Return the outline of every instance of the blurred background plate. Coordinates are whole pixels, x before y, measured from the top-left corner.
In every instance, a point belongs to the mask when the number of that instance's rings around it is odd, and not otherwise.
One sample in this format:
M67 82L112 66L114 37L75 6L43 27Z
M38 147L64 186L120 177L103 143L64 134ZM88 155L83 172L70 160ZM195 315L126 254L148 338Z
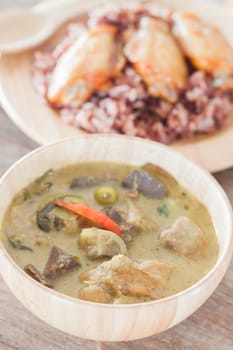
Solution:
M19 128L28 136L39 144L45 144L65 137L77 135L82 132L66 124L58 118L57 114L44 103L41 98L35 91L32 83L31 72L34 50L31 50L14 55L4 54L1 56L0 67L0 91L1 103L8 115ZM220 131L212 135L202 136L197 136L181 141L172 144L171 147L181 152L207 169L212 172L222 170L233 166L233 114L226 126ZM175 8L181 8L194 11L219 26L222 31L233 46L233 13L214 3L188 0L159 0L153 2ZM54 44L59 36L59 31L46 43L36 50L46 48ZM95 6L95 0L86 0L85 4ZM20 5L24 4L28 6L28 0L20 0ZM107 3L110 1L104 0L103 2ZM17 0L15 0L15 5L17 6Z

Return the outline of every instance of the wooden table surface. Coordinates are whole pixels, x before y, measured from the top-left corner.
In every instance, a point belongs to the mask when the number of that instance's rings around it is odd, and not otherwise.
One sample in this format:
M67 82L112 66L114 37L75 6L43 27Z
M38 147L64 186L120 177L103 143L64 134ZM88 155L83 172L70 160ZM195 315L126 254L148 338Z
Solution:
M102 349L123 350L182 350L186 349L199 350L233 350L233 261L230 267L222 282L209 300L195 313L191 317L172 329L158 335L145 339L133 342L115 343L106 343L102 344ZM21 305L14 297L0 278L0 350L77 350L85 349L87 350L96 349L95 342L80 339L75 337L69 336L49 326L36 318ZM2 175L7 168L23 155L37 147L35 143L30 140L10 122L3 110L0 108L0 175ZM233 205L233 168L225 171L215 174L216 179L221 183ZM38 2L38 0L0 0L0 8L15 6L26 6L30 4ZM233 7L231 0L226 0L225 3Z

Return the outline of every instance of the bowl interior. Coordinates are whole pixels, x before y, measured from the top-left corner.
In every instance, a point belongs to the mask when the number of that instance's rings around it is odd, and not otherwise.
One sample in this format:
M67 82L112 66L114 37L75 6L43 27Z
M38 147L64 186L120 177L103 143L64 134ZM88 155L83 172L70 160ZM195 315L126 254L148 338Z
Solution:
M56 141L66 137L78 136L82 132L68 125L67 125L59 118L55 112L44 103L36 92L32 82L31 69L34 55L36 51L51 47L57 41L59 34L57 31L54 36L43 45L34 49L13 55L5 54L1 55L0 68L0 88L1 102L7 113L16 124L20 128L30 137L40 144L46 144L49 142ZM211 135L201 136L197 136L182 141L176 142L171 146L197 162L210 171L217 171L232 166L233 162L232 146L233 124L233 113L228 124L220 131ZM233 29L232 13L215 3L187 0L158 0L153 1L160 4L165 7L181 8L196 12L211 22L215 23L223 32L229 41L233 44L233 38L231 34ZM85 10L85 6L90 7L98 7L99 0L76 0L82 3L80 8L81 16ZM115 4L123 0L114 0ZM108 3L108 0L103 0L102 3ZM220 155L219 149L223 150ZM133 2L135 0L127 0Z
M3 185L1 190L4 201L0 199L0 221L9 204L14 196L19 190L28 185L31 181L51 167L57 169L80 162L101 161L113 161L125 163L142 164L149 162L153 163L165 169L202 202L208 209L212 218L217 234L220 247L220 257L230 242L231 236L228 229L231 218L228 211L232 210L225 194L213 177L190 161L186 160L183 156L171 150L167 147L153 142L141 139L115 135L110 136L106 135L84 136L84 135L77 138L67 139L41 148L33 152L16 163L14 167L9 170L2 180Z
M37 149L17 162L0 180L1 195L0 200L0 223L2 220L5 212L15 194L38 176L51 167L56 169L80 162L101 161L113 161L140 165L149 162L156 164L171 173L179 182L199 199L208 209L216 230L220 249L217 263L203 279L188 289L171 297L160 300L140 304L118 305L108 305L91 303L68 297L59 293L51 291L37 283L25 274L15 265L0 242L0 269L3 277L14 294L30 310L40 318L63 331L86 338L101 340L131 340L151 335L162 331L176 324L191 314L206 300L216 287L222 278L230 261L233 247L232 230L232 213L230 204L225 194L213 177L193 163L169 148L153 142L140 139L116 135L85 135L65 140ZM100 317L106 321L102 323L98 321ZM151 318L148 323L148 313ZM48 307L52 310L49 314ZM64 321L69 317L69 322ZM114 327L115 333L111 332Z

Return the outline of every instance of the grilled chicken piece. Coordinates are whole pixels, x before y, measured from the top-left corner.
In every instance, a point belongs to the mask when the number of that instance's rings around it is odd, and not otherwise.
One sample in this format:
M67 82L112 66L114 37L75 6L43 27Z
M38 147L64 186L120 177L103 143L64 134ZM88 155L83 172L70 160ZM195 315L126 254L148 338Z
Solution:
M126 55L130 62L132 62L136 70L141 76L146 84L151 95L163 98L171 102L175 102L178 97L178 91L185 86L187 79L187 73L185 61L180 50L170 32L168 24L160 20L147 17L143 17L139 24L139 29L134 32L129 38L124 50Z
M100 287L109 294L109 300L111 296L116 298L122 295L133 296L139 297L144 296L155 298L155 290L157 286L166 283L172 271L173 267L170 265L162 263L156 260L140 261L136 262L131 260L127 257L119 254L115 256L109 261L103 263L94 269L81 273L80 278L87 286L80 290L79 295L80 298L88 296L90 301L95 301L92 297L92 293L86 293L88 286L96 286ZM101 289L101 296L103 291Z
M59 106L79 106L87 100L95 91L104 87L110 78L119 74L124 65L125 61L121 47L117 28L109 25L102 25L95 29L84 32L72 46L62 55L55 68L52 74L48 89L47 98L50 103Z
M206 241L205 237L203 233L200 229L192 220L187 217L179 217L170 227L166 229L162 232L160 237L162 245L167 248L172 250L182 255L189 257L193 257L205 254L206 245Z
M233 49L223 36L219 29L203 20L193 13L185 12L175 12L173 15L173 32L184 52L195 67L208 73L213 75L215 79L214 83L216 87L220 87L224 89L233 88Z

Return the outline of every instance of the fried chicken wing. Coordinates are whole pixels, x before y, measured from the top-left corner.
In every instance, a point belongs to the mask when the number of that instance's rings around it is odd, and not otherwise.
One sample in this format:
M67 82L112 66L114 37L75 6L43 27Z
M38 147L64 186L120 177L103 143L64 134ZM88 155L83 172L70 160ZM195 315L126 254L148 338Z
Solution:
M187 12L178 12L178 11L173 14L173 32L183 50L185 55L189 58L195 67L208 73L213 75L215 86L223 88L233 88L233 49L221 33L218 28L204 21L195 14Z
M102 88L110 78L119 74L125 62L122 50L117 28L109 25L102 25L97 28L84 32L64 54L60 58L52 74L48 89L47 99L50 103L59 106L79 106L83 103L97 90Z
M170 32L168 24L159 19L155 19L148 17L143 17L140 22L138 30L134 31L127 41L125 48L125 54L129 61L132 62L137 72L139 73L146 84L151 95L160 97L172 102L176 101L178 97L178 90L186 85L187 73L185 61L179 48L172 36Z

